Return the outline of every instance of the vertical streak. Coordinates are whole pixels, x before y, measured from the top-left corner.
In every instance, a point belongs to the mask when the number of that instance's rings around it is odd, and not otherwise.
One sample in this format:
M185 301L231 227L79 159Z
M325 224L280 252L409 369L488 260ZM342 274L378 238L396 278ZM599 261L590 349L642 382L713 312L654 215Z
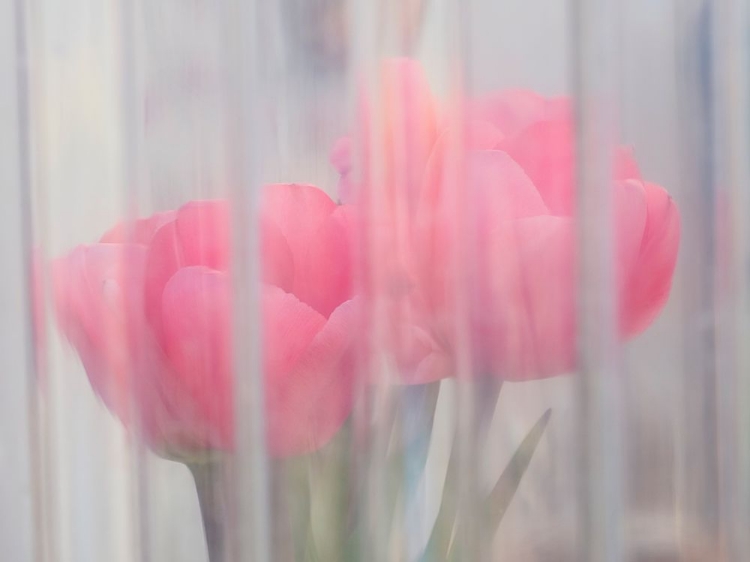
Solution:
M38 335L43 327L37 324L36 306L42 306L41 302L34 302L43 296L35 293L36 277L42 272L35 272L33 230L30 129L31 125L29 102L29 57L26 3L22 0L14 0L13 5L15 34L15 78L17 111L18 157L18 194L21 229L20 237L21 257L23 261L23 276L25 315L27 319L24 337L25 377L27 398L28 450L32 496L31 556L35 562L42 562L47 555L46 546L46 530L44 514L43 462L39 429L40 422L37 383L39 368L37 357L43 350L36 350L36 342L40 341Z
M684 194L681 212L684 218L681 244L684 256L678 271L683 293L682 310L684 362L680 416L675 425L682 432L678 437L677 499L680 518L680 540L683 548L698 549L707 559L717 557L715 540L718 530L718 473L716 449L718 434L716 419L716 325L715 321L716 285L715 277L717 214L712 143L714 136L712 5L706 0L676 2L677 57L678 69L677 82L681 153L680 162L682 190Z
M750 364L747 342L750 337L750 313L748 268L750 261L747 220L750 201L748 190L750 179L747 156L750 146L748 131L750 114L746 108L749 102L747 77L748 49L748 8L746 0L729 0L716 4L712 44L715 58L714 79L714 157L716 164L714 182L718 196L717 268L717 406L719 482L720 554L722 561L740 561L748 556L750 545L747 534L750 467L748 455L750 432L748 371Z
M144 188L144 168L139 136L139 125L142 121L142 116L139 110L139 95L141 91L138 69L136 22L137 6L138 2L134 1L123 2L120 7L120 42L122 73L120 88L121 102L122 151L123 199L125 206L125 219L129 221L137 216L140 190ZM131 536L133 540L132 551L143 562L151 561L149 518L149 486L145 445L141 439L142 433L138 428L129 439L128 456L129 466L127 467L134 480L131 484L134 496L130 505L132 513L124 518L133 525ZM135 413L137 391L135 387L140 377L132 376L127 398L133 421L140 417ZM133 313L126 309L124 315Z
M572 82L575 99L577 170L578 295L578 354L580 370L580 405L581 465L579 486L582 527L579 531L580 547L579 559L594 562L613 562L623 559L621 467L622 459L620 406L617 386L616 307L612 194L612 162L617 94L617 23L616 2L612 0L574 0L572 4L573 42Z
M59 533L58 490L54 481L55 465L54 460L58 453L53 427L55 417L52 384L36 386L36 381L29 381L34 387L30 396L30 428L31 436L35 528L38 535L35 545L35 559L39 562L53 562L59 559L62 542ZM44 248L48 242L46 213L41 210L46 201L45 182L41 165L41 155L45 153L45 136L41 133L45 115L43 104L34 105L32 114L31 101L27 97L24 110L19 107L18 118L26 123L28 151L26 155L30 204L30 227L37 238L27 240L31 245L35 240L39 242L36 258L43 262L46 256ZM16 38L24 48L26 63L23 73L27 82L25 88L26 96L45 91L45 65L42 5L35 1L24 2L27 11L23 12L23 0L17 0L16 27L28 36ZM51 382L53 377L47 362L49 348L45 347L37 356L36 374ZM42 306L45 318L47 313L48 280L41 271L39 280L43 301ZM35 337L43 333L44 326L36 326ZM37 160L37 168L32 166Z
M364 266L360 273L364 290L372 295L366 315L367 342L362 347L363 356L360 362L362 369L354 414L356 427L353 453L357 455L356 477L360 492L355 499L360 502L357 523L363 531L358 555L361 560L376 562L389 559L391 517L388 512L387 491L387 458L390 430L394 423L394 401L388 352L385 341L388 331L383 280L387 274L381 262L382 243L379 239L378 224L386 211L386 196L382 188L384 180L383 105L379 95L382 87L381 78L380 42L386 34L381 27L390 23L382 10L389 4L362 0L353 0L350 27L352 40L351 49L353 111L355 130L353 152L354 160L355 186L362 188L356 195L364 216L362 238L359 245L364 259L357 260ZM364 96L368 100L370 112L370 129L362 127L360 102Z
M260 3L241 0L231 0L226 3L225 20L227 54L228 116L230 121L229 158L231 184L233 237L232 273L233 277L234 401L236 455L232 474L236 487L236 504L233 508L233 523L229 539L229 559L239 561L270 562L272 558L270 519L269 473L266 443L260 297L260 263L258 218L258 203L260 188L259 164L263 146L257 141L260 105L263 101L262 78L259 71L261 16Z
M456 454L458 459L457 506L454 552L458 553L459 559L474 562L490 560L491 537L485 532L481 510L480 477L484 456L480 454L480 436L486 434L488 420L479 395L483 387L477 383L477 377L483 374L473 372L472 341L469 326L469 307L470 289L476 281L468 277L476 268L471 267L473 260L486 258L472 254L470 230L474 223L469 202L471 187L467 185L466 156L467 145L464 109L466 89L466 76L473 76L468 45L471 37L470 2L455 0L448 2L447 30L445 28L448 84L448 127L459 134L452 135L447 151L446 167L448 208L454 209L453 230L455 252L447 265L457 269L453 313L456 378L456 438L452 455Z

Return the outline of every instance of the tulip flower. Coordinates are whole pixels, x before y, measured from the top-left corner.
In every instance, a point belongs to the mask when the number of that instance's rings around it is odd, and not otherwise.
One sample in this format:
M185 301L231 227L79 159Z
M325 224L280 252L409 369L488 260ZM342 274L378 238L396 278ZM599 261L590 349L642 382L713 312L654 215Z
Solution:
M92 386L110 410L129 427L137 430L151 447L163 455L180 459L202 451L232 451L234 440L233 380L257 374L233 372L233 313L231 274L231 212L227 201L192 201L178 209L114 227L95 244L79 246L53 264L54 301L59 327L78 352ZM352 396L352 342L357 311L350 280L350 207L338 206L319 188L305 185L270 185L264 189L259 220L262 280L260 302L267 445L271 456L281 457L305 453L321 447L335 434L350 412Z
M575 144L570 100L562 97L549 99L528 90L509 90L466 101L460 132L452 129L444 116L455 112L437 103L417 62L401 59L384 64L377 113L371 110L371 97L361 105L360 173L352 167L351 140L338 141L330 159L341 174L341 189L371 220L365 224L374 239L366 266L377 267L410 291L391 300L409 301L410 314L399 319L411 324L400 332L416 336L394 342L394 355L401 362L404 382L420 383L453 375L458 326L457 295L466 295L467 334L474 370L506 380L524 380L570 373L576 369L577 291ZM630 148L618 147L612 152L613 252L615 266L618 334L625 340L645 330L660 313L669 296L680 238L680 216L676 205L663 187L643 179ZM390 283L381 279L377 285L383 294ZM398 233L377 243L383 232ZM367 207L377 201L375 212Z

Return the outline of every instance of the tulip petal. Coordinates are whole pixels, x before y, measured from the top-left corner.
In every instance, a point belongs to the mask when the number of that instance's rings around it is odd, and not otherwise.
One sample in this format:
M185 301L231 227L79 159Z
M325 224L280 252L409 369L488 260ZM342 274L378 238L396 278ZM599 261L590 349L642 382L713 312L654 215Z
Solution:
M224 200L190 202L185 205L178 212L176 224L184 265L201 265L220 271L228 271L231 258L232 245L231 236L231 215L228 202ZM260 233L262 266L261 277L264 283L278 286L286 291L291 291L294 278L294 262L291 250L284 236L278 226L266 216L261 215L258 220Z
M145 272L144 301L146 316L161 342L163 337L161 325L161 301L164 288L172 276L183 266L204 266L220 271L227 271L231 258L231 218L227 201L197 201L186 204L178 212L175 220L162 225L151 239ZM261 216L258 222L260 230L262 267L261 276L263 282L277 286L288 291L292 289L294 278L294 263L291 250L278 226L268 218Z
M666 304L670 291L679 248L681 224L679 212L673 200L661 186L646 182L644 184L647 207L647 219L638 259L637 259L624 300L624 310L623 329L626 335L630 336L641 332L652 322Z
M294 367L306 351L312 341L325 324L326 319L313 309L293 295L274 287L264 286L262 295L264 351L264 362L269 388L275 388L283 384L283 380Z
M491 373L507 380L523 380L551 376L572 370L575 360L575 297L574 224L572 219L548 216L539 216L512 221L496 230L496 242L505 250L488 257L482 279L477 279L478 285L472 307L472 331L478 372Z
M231 363L230 351L231 335L230 301L231 291L228 275L202 266L193 266L180 269L168 282L163 292L162 313L166 339L165 352L188 388L197 395L211 387L211 383L228 380Z
M384 121L384 144L382 148L386 163L386 181L398 192L403 194L410 210L417 204L425 168L438 135L436 105L428 81L421 65L413 60L402 58L383 61L382 72L382 87L380 99Z
M548 214L548 210L534 185L518 164L505 153L493 150L473 151L467 155L467 183L466 189L473 205L472 216L476 224L488 227L501 221ZM497 247L490 250L497 251Z
M428 331L413 322L405 329L407 333L399 335L399 341L396 345L400 345L397 351L401 376L401 381L405 384L423 384L439 380L455 374L454 363L446 348L440 345L436 339L432 337Z
M328 217L335 210L336 205L327 194L315 186L299 184L275 184L264 187L262 201L263 215L276 224L287 241L295 261L299 255L306 251L310 240Z
M463 139L465 146L459 143L454 130L445 130L438 138L426 163L420 194L417 216L425 220L435 211L435 206L444 195L447 166L458 161L458 157L470 151L485 151L494 150L502 139L502 135L492 124L481 121L472 121L467 124L466 134ZM462 151L461 155L455 152Z
M568 118L571 112L570 101L566 98L547 98L531 90L515 89L510 89L492 93L476 100L470 104L469 115L475 118L489 121L505 136L513 136L519 133L534 122L558 118Z
M162 297L165 285L181 266L184 261L175 221L171 221L159 228L154 235L149 246L144 275L144 298L143 303L145 316L160 343L164 343L164 333L162 319Z
M306 251L297 256L296 267L297 273L294 293L301 300L327 318L340 303L350 298L352 290L352 239L354 232L354 208L349 206L340 206L327 218L308 242Z
M202 266L184 267L173 275L164 288L161 310L164 333L163 349L172 369L164 375L173 379L164 381L163 386L182 390L183 399L175 409L175 415L185 423L192 423L192 430L184 432L191 435L194 441L207 443L224 448L230 446L232 437L231 371L232 367L231 346L230 289L228 275Z
M338 307L314 337L305 351L294 363L292 367L284 369L269 368L266 373L268 424L268 440L271 453L276 457L316 450L330 440L343 423L351 411L353 378L352 345L360 311L360 303L356 300L349 300ZM269 311L282 307L286 309L304 307L300 302L296 306L289 300L290 295L267 295ZM284 330L268 333L267 346L273 349L281 344L280 336Z
M278 287L287 292L291 292L294 286L295 276L295 263L292 251L285 237L278 226L272 220L262 215L259 220L261 244L260 250L262 267L260 272L263 283Z
M357 181L363 181L362 191L353 192L351 168L351 142L339 141L331 155L332 161L341 174L340 189L344 203L351 203L354 195L359 203L366 203L373 194L367 191L376 187L369 185L378 171L377 189L390 204L403 204L411 212L418 201L424 170L438 134L438 117L435 102L421 64L406 58L396 58L383 61L379 75L380 83L374 92L365 91L360 99L358 128L356 137L360 169L356 175ZM368 160L376 149L381 161L374 163ZM377 100L377 105L373 104L373 98ZM377 118L379 127L374 125Z
M334 307L349 297L351 282L350 273L351 261L351 228L348 208L337 207L325 193L316 187L292 184L279 184L266 188L264 199L264 215L277 226L288 242L294 264L292 293L327 317Z
M428 80L420 63L407 58L392 58L383 61L381 69L383 110L385 119L392 132L398 133L397 119L404 123L404 129L412 136L414 143L409 143L412 148L424 148L428 150L435 141L438 121L437 108Z
M185 267L174 275L164 289L163 318L165 333L165 351L178 379L173 386L185 389L192 403L182 405L182 410L190 408L196 418L203 421L202 426L215 433L207 440L225 445L231 438L232 334L231 330L230 285L228 275L203 267ZM262 294L263 336L263 359L267 399L267 414L269 422L269 447L275 451L277 439L283 443L288 438L285 432L302 433L303 429L297 426L307 421L298 417L305 411L298 408L289 413L284 407L291 393L295 401L305 402L308 398L304 384L287 392L289 378L309 351L311 344L325 324L325 319L294 296L276 287L264 286ZM273 433L274 422L280 414L278 408L284 409L283 430Z
M572 220L543 217L519 220L517 224L520 260L523 273L524 290L527 300L527 306L534 335L534 359L526 365L543 377L570 371L575 363L576 306L575 289L576 268L575 251L575 234Z
M492 176L493 168L492 159L497 161L495 168L502 168L504 156L493 150L501 138L500 133L490 124L483 122L473 122L468 124L465 140L470 172L480 181L470 181L469 186L461 186L446 176L448 166L455 168L461 154L455 154L455 150L463 150L455 137L455 131L447 130L440 136L428 162L414 224L413 239L417 250L414 255L417 276L424 285L424 296L433 308L442 308L446 295L451 292L456 268L450 265L450 260L455 259L455 209L451 203L455 197L465 198L467 193L472 193L470 187L476 183L477 194L491 194L494 188ZM484 151L498 153L481 156L475 155ZM491 197L502 202L502 197ZM500 183L502 179L498 177L496 182ZM476 194L477 201L482 198Z
M182 254L184 265L203 265L215 270L224 271L228 270L231 253L231 215L228 202L224 200L212 200L210 201L192 201L182 206L178 211L176 221L176 229Z
M574 208L574 172L575 160L573 130L569 120L549 120L534 123L516 136L506 139L499 144L498 148L509 154L523 169L532 181L552 214L562 216L572 216Z
M58 323L62 331L78 352L94 390L117 416L127 422L129 415L128 408L130 375L133 370L133 359L129 349L130 324L137 320L130 317L140 309L140 289L146 249L139 245L97 244L90 246L80 246L65 257L55 261L52 270L52 279L55 309Z
M498 144L498 148L508 153L525 171L539 191L553 215L570 216L574 213L575 193L575 143L573 123L570 119L550 119L533 123L516 136L507 138ZM613 180L640 179L640 173L631 149L618 146L613 152Z
M174 219L175 215L175 211L166 211L168 212L157 213L145 219L139 219L130 223L126 222L121 222L117 224L105 233L100 239L100 243L129 243L145 245L149 243L155 232L164 224Z
M629 181L615 183L612 194L612 200L615 227L616 259L616 277L618 285L618 291L622 294L632 275L637 275L636 266L641 247L647 220L647 208L646 197L643 185L640 181L629 180Z

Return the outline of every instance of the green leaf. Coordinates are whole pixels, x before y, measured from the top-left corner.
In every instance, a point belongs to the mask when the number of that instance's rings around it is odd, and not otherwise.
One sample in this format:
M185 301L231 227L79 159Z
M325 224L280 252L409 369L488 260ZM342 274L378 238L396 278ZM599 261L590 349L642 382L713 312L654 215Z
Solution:
M449 553L452 540L457 509L457 488L458 456L455 452L455 439L451 454L445 479L439 512L423 555L420 562L437 561L435 562L446 562L449 558Z
M547 409L532 428L516 451L495 485L492 491L485 501L485 507L489 529L494 535L503 517L518 488L547 425L551 415L551 409Z
M548 409L530 430L516 451L484 503L483 508L486 515L484 520L488 530L494 535L526 471L551 416L551 409ZM421 561L452 562L457 559L458 554L453 546L457 508L457 486L458 458L454 447L448 464L442 499L437 518Z
M458 457L454 440L448 466L439 511L429 539L422 558L422 562L434 561L441 562L448 562L456 556L455 549L451 549L454 533L454 526L457 510L458 493L457 488ZM485 441L502 387L502 380L498 380L491 377L479 377L476 382L476 398L478 402L476 425L480 442Z
M388 494L387 506L389 510L395 512L399 507L399 497L404 507L413 501L417 486L424 471L427 459L440 387L440 381L420 385L406 386L399 389L398 400L398 410L392 429L392 440L396 445L388 456L387 490Z
M432 432L437 403L440 390L440 381L421 385L406 386L401 389L401 401L400 424L402 445L400 450L408 484L413 485L421 476L425 468Z

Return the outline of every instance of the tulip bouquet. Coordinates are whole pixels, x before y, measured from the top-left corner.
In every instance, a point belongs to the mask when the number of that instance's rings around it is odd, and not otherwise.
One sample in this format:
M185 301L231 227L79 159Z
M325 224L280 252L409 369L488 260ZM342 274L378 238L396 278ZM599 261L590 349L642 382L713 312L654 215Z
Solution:
M471 375L489 384L495 401L502 381L521 381L572 373L576 368L575 147L570 99L548 99L529 91L505 91L465 102L459 129L432 93L418 63L407 59L385 62L377 97L362 97L356 141L344 137L333 148L330 159L340 174L340 205L316 186L293 184L268 185L262 191L259 217L261 273L260 300L266 448L271 459L290 474L301 466L318 477L302 476L308 500L290 510L289 519L297 521L289 560L351 559L354 547L321 547L310 533L310 494L327 479L320 468L342 467L357 389L380 383L360 356L384 352L395 367L388 383L401 386L420 414L414 435L389 461L398 471L423 471L440 382L466 368L460 352L468 350ZM79 246L52 264L55 309L60 329L78 352L93 389L112 412L157 454L186 463L196 475L211 556L221 557L221 517L201 489L208 485L205 468L234 449L233 378L255 374L233 373L231 257L231 217L227 201L190 201L179 209L116 225L96 243ZM669 296L680 236L678 208L663 188L643 179L631 151L619 147L613 154L612 195L618 331L623 340L641 332L656 318ZM497 528L549 419L548 411L528 433L485 502L491 531ZM456 523L456 505L448 499L457 471L451 458L446 479L446 493L424 556L446 561L457 556L450 538ZM344 516L341 543L354 540L357 523ZM351 506L335 504L333 511L349 514Z

